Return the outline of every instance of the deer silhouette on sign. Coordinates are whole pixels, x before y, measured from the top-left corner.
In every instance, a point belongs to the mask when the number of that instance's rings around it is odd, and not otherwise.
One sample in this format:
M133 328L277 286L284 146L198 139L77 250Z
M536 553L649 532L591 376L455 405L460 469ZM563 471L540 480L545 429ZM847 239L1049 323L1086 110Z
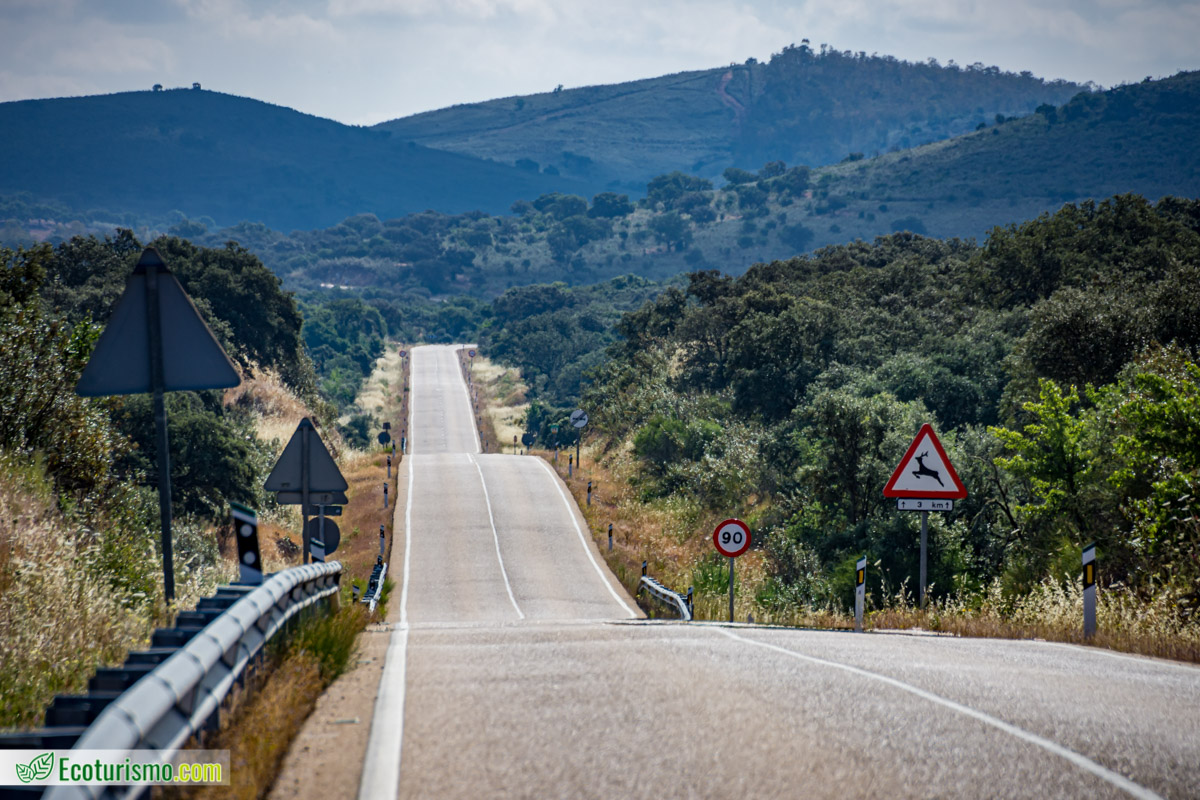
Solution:
M924 475L928 475L938 482L940 486L945 487L938 471L929 468L924 464L924 460L930 454L926 451L914 457L919 467L910 473L919 479Z

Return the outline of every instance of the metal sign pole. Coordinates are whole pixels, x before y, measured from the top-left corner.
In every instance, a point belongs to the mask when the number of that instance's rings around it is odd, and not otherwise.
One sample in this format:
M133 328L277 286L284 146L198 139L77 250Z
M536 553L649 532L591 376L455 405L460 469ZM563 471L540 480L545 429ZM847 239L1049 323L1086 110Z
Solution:
M919 585L919 605L924 610L926 599L927 557L927 551L928 511L921 511L920 550Z
M734 620L734 600L735 566L735 560L732 556L728 558L729 562L729 621L731 624Z
M576 466L581 466L580 453L580 444L582 436L582 428L577 428L577 440L576 447L575 462Z
M164 392L165 387L160 306L156 266L146 268L146 290L147 324L149 343L151 388L153 395L153 408L155 420L161 530L161 544L164 584L164 599L169 604L175 599L175 587L173 565L172 519L169 444Z
M301 428L301 479L302 539L303 543L302 556L302 565L310 562L310 540L308 526L310 495L310 429L307 425Z

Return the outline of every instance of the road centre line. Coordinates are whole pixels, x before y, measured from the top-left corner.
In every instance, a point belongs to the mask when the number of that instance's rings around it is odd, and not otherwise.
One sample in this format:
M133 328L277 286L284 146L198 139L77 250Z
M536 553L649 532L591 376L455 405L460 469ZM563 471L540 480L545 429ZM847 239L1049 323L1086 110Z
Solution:
M575 510L572 506L562 488L559 478L540 457L535 457L536 461L547 473L563 501L573 526L590 561L601 581L615 600L629 615L632 620L639 617L624 601L613 588L596 560L591 547L586 539L576 518Z
M497 558L505 585L511 604L516 611L520 619L524 620L525 616L517 604L504 564L500 548L500 544L490 501L490 497L481 467L477 461L472 455L468 454L469 459L478 472L485 499L489 520L494 541Z
M834 668L889 685L972 718L1041 748L1068 761L1082 769L1141 800L1162 800L1161 796L1148 789L1068 748L985 713L887 676L849 665L807 655L775 645L743 637L725 628L715 627L714 629L729 638L815 664Z

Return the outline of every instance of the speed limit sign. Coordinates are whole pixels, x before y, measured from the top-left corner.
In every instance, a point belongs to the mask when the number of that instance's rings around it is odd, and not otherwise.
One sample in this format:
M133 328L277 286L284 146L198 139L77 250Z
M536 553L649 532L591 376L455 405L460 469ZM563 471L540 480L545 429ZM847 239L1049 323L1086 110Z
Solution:
M742 555L751 545L751 535L748 526L739 519L732 518L721 522L714 531L713 538L715 547L722 555L732 558Z

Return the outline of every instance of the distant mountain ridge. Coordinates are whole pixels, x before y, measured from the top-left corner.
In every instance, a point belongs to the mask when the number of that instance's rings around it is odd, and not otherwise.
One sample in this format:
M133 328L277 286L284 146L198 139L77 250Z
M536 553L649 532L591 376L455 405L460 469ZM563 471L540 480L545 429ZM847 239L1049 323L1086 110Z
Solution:
M1016 75L978 64L963 68L823 49L816 53L806 43L786 48L765 64L756 61L617 84L586 87L456 106L386 122L374 126L423 145L575 177L596 184L636 191L653 176L677 170L714 178L729 166L754 168L772 159L815 167L837 162L854 151L869 155L895 148L905 148L960 135L997 116L1025 115L1042 103L1061 104L1087 86L1061 81L1046 82L1027 73Z
M477 210L501 213L518 197L536 196L547 191L586 191L587 187L571 179L533 173L455 153L434 150L399 139L384 131L349 126L255 100L204 90L182 89L0 103L0 137L6 151L0 162L0 194L26 193L37 199L54 200L76 209L106 210L114 220L126 212L160 217L175 208L191 218L206 216L225 226L248 220L285 230L321 227L365 210L391 217L432 208L447 212Z

